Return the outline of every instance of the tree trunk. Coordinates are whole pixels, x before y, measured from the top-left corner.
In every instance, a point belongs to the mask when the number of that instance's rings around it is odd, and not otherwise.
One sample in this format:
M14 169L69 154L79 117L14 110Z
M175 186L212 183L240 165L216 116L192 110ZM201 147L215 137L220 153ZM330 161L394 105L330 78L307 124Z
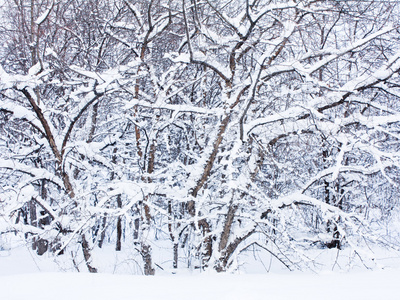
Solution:
M229 207L225 222L223 231L222 232L219 246L219 250L220 252L224 249L225 249L230 235L231 229L233 223L235 212L237 211L238 207L238 205L231 204Z
M106 225L107 221L107 217L105 216L103 216L102 220L101 229L100 240L99 238L98 244L99 248L102 248L103 242L104 244L105 237Z
M117 236L116 247L116 251L121 251L121 246L122 228L122 221L120 216L119 215L117 222ZM117 198L117 204L118 208L121 208L122 206L121 195L118 195Z
M85 234L82 234L81 237L82 241L81 239L82 249L86 265L90 273L96 273L98 272L96 268L91 265L91 256L90 251L91 251L88 243L86 239Z
M141 243L141 253L144 263L144 274L147 275L155 275L155 270L152 265L151 246L146 243L142 242L144 243Z

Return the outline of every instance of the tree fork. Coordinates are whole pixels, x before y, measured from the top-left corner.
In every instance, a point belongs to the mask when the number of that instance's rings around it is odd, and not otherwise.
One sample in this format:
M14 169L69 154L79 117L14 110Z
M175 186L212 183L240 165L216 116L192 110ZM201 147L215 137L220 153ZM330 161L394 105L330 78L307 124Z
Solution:
M21 91L29 101L34 111L42 125L46 135L46 138L54 155L56 159L57 164L57 168L59 171L63 181L66 191L70 198L74 198L75 194L71 183L68 174L62 170L62 156L57 148L55 140L48 123L44 116L42 111L35 101L32 96L26 88L23 88Z
M199 191L204 185L208 178L210 174L216 158L218 153L219 147L223 139L223 136L225 132L230 119L230 115L226 115L222 121L219 130L216 141L215 141L213 146L213 150L210 156L204 169L203 174L199 181L197 183L196 187L192 190L191 194L195 199L197 196ZM203 261L206 265L212 254L212 236L207 236L204 241L205 245L205 257ZM210 226L206 219L204 218L198 221L198 225L202 230L204 236L208 235L211 231ZM187 209L190 215L193 217L195 216L195 200L190 200L187 204Z

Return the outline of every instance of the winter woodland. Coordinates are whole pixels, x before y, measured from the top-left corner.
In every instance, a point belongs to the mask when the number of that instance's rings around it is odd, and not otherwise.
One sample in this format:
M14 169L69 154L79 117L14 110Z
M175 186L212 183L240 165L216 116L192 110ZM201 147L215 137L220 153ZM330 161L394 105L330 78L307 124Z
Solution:
M163 269L213 270L218 272L235 271L245 264L249 253L263 253L288 270L317 270L322 262L310 253L334 250L338 257L346 252L349 267L353 262L374 268L374 248L397 252L400 245L400 5L399 1L276 0L6 0L1 4L0 45L0 249L12 248L15 243L25 243L36 255L63 262L63 267L85 272L103 272L97 259L124 253L133 273L152 275Z

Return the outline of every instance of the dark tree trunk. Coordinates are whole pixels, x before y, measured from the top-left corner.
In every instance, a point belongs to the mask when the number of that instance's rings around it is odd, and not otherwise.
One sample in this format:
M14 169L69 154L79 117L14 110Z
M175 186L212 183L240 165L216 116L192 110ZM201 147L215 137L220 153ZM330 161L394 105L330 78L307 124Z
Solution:
M91 259L90 248L85 236L85 234L82 234L81 237L82 241L81 239L82 249L86 265L90 273L96 273L98 272L96 268L91 265Z
M121 247L122 229L122 221L120 216L119 215L117 222L117 236L116 247L116 251L121 251ZM122 206L121 195L118 195L117 198L117 204L118 208L121 208Z
M152 265L151 246L146 243L141 243L141 253L144 263L144 274L147 275L155 275L155 270Z
M99 249L100 247L101 249L104 242L105 238L106 225L107 221L107 217L105 215L102 219L102 222L100 232L101 230L100 238L98 242Z

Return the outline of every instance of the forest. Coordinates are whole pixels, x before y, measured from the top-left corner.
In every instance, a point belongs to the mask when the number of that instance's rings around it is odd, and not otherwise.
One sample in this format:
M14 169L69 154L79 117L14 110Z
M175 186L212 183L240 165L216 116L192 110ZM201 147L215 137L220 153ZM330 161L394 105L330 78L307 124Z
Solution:
M66 269L95 273L104 271L100 262L116 255L123 255L131 273L153 275L162 270L188 270L230 272L243 268L251 256L259 255L254 264L264 264L267 256L286 270L318 270L322 264L332 264L343 254L349 266L356 264L374 268L376 248L400 253L400 1L284 0L3 0L0 7L0 251L22 243L31 249L35 255L58 261ZM320 254L333 252L333 261Z

